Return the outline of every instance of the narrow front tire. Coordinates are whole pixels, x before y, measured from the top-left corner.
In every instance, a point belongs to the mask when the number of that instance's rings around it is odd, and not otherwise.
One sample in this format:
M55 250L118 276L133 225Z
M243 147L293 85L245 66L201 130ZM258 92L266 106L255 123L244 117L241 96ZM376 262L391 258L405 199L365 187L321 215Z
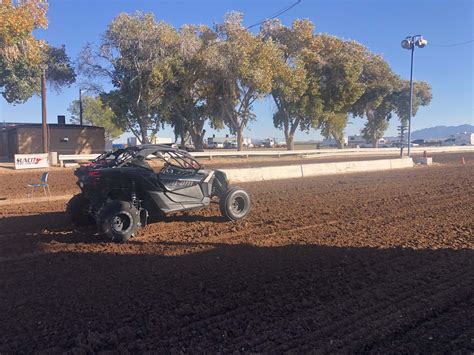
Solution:
M245 218L250 211L251 205L250 197L248 193L243 189L239 187L231 187L223 195L220 200L220 210L221 214L229 220L233 221Z

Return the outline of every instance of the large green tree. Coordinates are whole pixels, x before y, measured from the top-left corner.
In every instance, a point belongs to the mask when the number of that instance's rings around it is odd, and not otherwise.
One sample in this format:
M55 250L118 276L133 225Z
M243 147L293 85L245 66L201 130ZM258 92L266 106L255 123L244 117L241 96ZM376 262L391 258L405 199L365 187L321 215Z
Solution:
M123 132L123 128L116 125L117 119L115 114L108 105L104 104L100 97L85 96L82 100L83 112L83 121L87 124L103 127L105 131L105 139L111 141L118 138ZM76 124L80 122L80 104L79 100L74 100L70 105L68 109L71 114L71 121Z
M217 72L214 78L217 87L214 105L232 134L237 134L238 151L242 149L244 130L251 121L256 118L252 108L255 101L263 98L271 92L275 66L279 56L277 46L271 41L267 41L262 34L254 35L242 25L242 15L238 13L230 13L225 16L224 22L216 26L217 37L219 42L215 44L218 50L218 60L215 65Z
M354 41L345 41L333 36L322 34L314 37L309 47L305 52L308 74L317 80L319 91L318 95L322 106L319 127L323 136L335 138L339 142L339 146L343 147L344 129L348 120L348 116L355 102L361 97L365 90L365 85L361 80L364 64L370 53L367 48Z
M279 48L279 57L276 62L271 94L276 106L276 111L273 116L273 122L275 127L283 130L288 150L294 150L294 137L297 130L308 132L312 128L316 128L320 124L322 105L319 95L318 77L310 75L307 68L304 54L314 38L314 25L308 20L295 20L291 27L282 26L279 20L265 22L262 27L261 32L266 40L272 40Z
M395 109L394 111L397 115L402 123L405 124L408 122L410 102L409 97L410 90L409 85L409 80L404 80L400 88L396 93L394 98L395 104ZM431 86L427 82L421 81L414 81L413 84L412 116L413 118L417 113L420 107L429 105L432 99L432 93Z
M137 13L133 15L122 13L114 19L103 36L101 44L97 49L89 45L82 51L80 61L80 71L90 78L101 76L110 79L115 89L108 92L103 92L101 97L112 109L117 117L117 124L124 127L131 132L144 144L149 142L149 136L155 135L163 123L160 113L164 91L164 87L168 81L172 80L172 68L173 56L176 50L178 38L177 31L170 25L163 22L157 23L151 13Z
M52 47L46 45L42 50L42 58L40 63L32 63L26 58L18 58L12 61L0 61L0 86L3 90L2 95L7 102L17 104L25 102L35 94L41 94L41 82L43 74L46 81L55 91L59 91L63 86L69 86L75 82L76 76L75 71L70 59L66 54L64 46L60 47Z
M222 128L222 122L219 116L215 114L214 107L212 103L215 98L216 84L214 80L214 67L216 55L216 49L214 45L215 35L208 27L185 25L179 31L178 47L172 62L173 77L164 87L162 114L171 124L175 130L175 134L181 136L181 145L189 134L196 149L202 149L206 122L210 123L213 128Z
M361 133L367 141L371 141L374 147L378 147L378 142L388 127L388 122L391 117L391 113L394 109L393 102L396 90L400 88L401 82L398 76L393 73L389 65L381 56L371 54L364 63L361 80L364 86L364 92L352 107L351 112L354 116L366 117L366 122Z
M379 104L375 108L371 108L366 115L367 120L361 132L365 139L370 140L375 148L378 146L378 141L384 134L389 125L390 120L394 114L398 116L402 124L406 125L408 119L409 107L409 81L402 81L397 78L392 83L393 85L392 90L389 94L385 95ZM431 87L425 82L414 82L413 99L413 105L412 116L415 117L420 106L427 106L430 102L432 98Z

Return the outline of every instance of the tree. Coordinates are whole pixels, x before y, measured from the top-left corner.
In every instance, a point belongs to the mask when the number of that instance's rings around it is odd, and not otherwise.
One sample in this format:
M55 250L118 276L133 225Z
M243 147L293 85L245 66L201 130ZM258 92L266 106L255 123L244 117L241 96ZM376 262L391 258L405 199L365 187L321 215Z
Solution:
M217 94L213 102L221 117L232 133L237 135L238 150L242 150L243 144L243 132L249 122L256 118L252 110L255 101L264 97L271 92L273 77L278 56L277 47L270 41L266 41L262 34L254 35L242 25L242 15L238 13L230 13L225 16L224 23L217 25L216 29L218 41L215 45L217 47L220 60L216 64L217 73L215 77L215 82L217 86Z
M401 81L398 76L393 73L388 64L381 56L371 54L364 64L361 77L361 81L364 85L364 92L352 107L351 112L354 116L366 117L367 121L361 133L366 140L371 141L374 148L378 147L378 142L388 127L388 122L391 117L391 113L394 108L394 93L400 86Z
M401 121L405 125L408 119L409 105L409 81L400 81L397 76L393 84L393 89L391 93L383 97L382 101L376 108L371 110L369 115L367 115L367 122L361 132L365 139L372 141L374 147L378 146L378 140L382 138L389 125L389 121L395 112ZM426 82L414 82L413 108L412 115L415 116L419 107L428 105L432 99L431 88Z
M58 91L61 86L70 85L75 81L75 74L71 63L65 52L64 47L58 48L48 46L46 42L35 39L32 34L33 29L47 28L47 22L46 15L47 5L45 1L36 0L22 1L15 6L10 0L0 3L0 88L6 101L10 103L23 103L35 94L40 94L42 76Z
M322 109L320 113L319 127L323 136L328 137L333 137L339 142L339 146L343 147L344 129L348 120L348 116L354 103L364 94L365 87L361 79L364 64L369 56L367 48L354 41L344 41L334 36L323 34L314 37L308 49L304 52L308 75L312 76L317 83L319 90L318 97L321 101Z
M181 146L189 134L196 149L202 149L205 131L204 127L209 118L212 128L222 128L222 121L215 113L211 104L216 94L214 78L215 49L212 42L215 38L215 34L205 26L198 26L184 25L179 32L179 45L172 62L173 78L165 84L163 99L163 116L171 123L175 130L175 134L181 136Z
M3 89L2 95L7 102L16 104L25 102L35 94L41 94L41 83L44 79L55 91L59 91L63 86L69 86L75 82L76 76L73 66L70 59L65 52L65 47L54 47L45 45L42 50L42 57L39 63L32 63L26 58L18 58L13 61L0 61L0 85Z
M91 97L87 96L82 98L83 104L83 120L88 124L96 126L104 127L105 133L105 139L109 141L116 139L122 135L123 131L122 127L117 126L116 116L110 107L109 107L103 103L100 97ZM80 122L80 105L79 100L74 100L69 106L68 110L71 114L71 121L76 124Z
M41 51L45 43L34 38L32 34L33 30L41 28L46 29L48 24L46 16L47 6L47 2L39 0L18 1L16 7L12 0L5 0L0 3L0 57L2 61L7 61L11 62L20 58L24 61L34 64L41 62Z
M308 132L312 128L318 127L320 123L322 103L319 97L319 90L317 78L308 74L304 58L304 54L314 37L314 25L308 20L295 20L290 28L284 26L277 20L263 24L261 31L264 37L275 42L279 49L279 56L273 80L271 93L277 109L273 116L273 121L276 128L283 129L288 150L294 150L294 136L297 129Z
M407 123L409 116L410 98L409 94L410 92L409 81L405 79L402 83L401 88L397 92L394 98L395 104L395 112L403 124ZM420 106L427 106L431 102L432 98L432 93L431 86L427 82L419 81L415 81L413 84L412 116L413 118L417 113Z
M130 15L122 13L114 19L108 27L98 48L88 45L82 51L80 61L80 71L90 78L101 76L109 78L114 86L114 90L102 93L101 97L112 109L117 117L117 124L124 127L131 132L144 144L149 142L149 130L154 136L163 124L160 114L164 85L171 80L173 75L171 66L178 39L177 31L171 26L163 22L156 23L152 13Z

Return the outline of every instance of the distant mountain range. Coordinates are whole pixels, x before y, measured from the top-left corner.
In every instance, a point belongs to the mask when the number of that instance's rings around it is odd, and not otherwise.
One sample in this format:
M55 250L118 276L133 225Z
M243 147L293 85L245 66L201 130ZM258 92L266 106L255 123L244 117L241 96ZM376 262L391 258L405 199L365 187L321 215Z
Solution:
M470 133L474 133L474 125L464 124L465 125L453 126L437 126L423 129L411 132L411 136L412 140L419 139L439 139L446 138L457 133L463 133L465 132Z

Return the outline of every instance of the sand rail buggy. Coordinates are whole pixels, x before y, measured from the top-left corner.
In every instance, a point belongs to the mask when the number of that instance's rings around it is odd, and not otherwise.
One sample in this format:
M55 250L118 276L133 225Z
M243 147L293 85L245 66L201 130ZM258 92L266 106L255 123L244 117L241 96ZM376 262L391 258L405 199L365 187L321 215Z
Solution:
M138 229L146 225L149 216L160 216L172 212L207 207L214 199L219 201L221 214L229 220L243 219L249 212L251 204L249 194L241 188L230 186L224 172L217 170L206 170L188 153L166 145L141 145L102 155L92 162L76 169L77 183L82 192L76 195L68 202L66 211L72 223L76 226L96 224L99 232L103 233L115 242L123 242L134 236ZM147 162L147 158L156 158L161 160L163 164L161 169L157 174Z

